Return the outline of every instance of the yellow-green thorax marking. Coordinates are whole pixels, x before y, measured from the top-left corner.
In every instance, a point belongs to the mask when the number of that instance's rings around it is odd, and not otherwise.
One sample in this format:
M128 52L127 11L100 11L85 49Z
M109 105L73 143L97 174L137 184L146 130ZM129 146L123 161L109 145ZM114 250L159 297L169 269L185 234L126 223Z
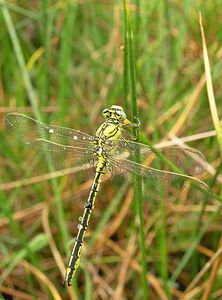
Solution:
M121 135L123 125L129 125L134 126L126 117L126 115L123 110L120 106L113 105L110 109L104 109L103 114L105 121L97 130L93 142L95 146L94 150L94 154L97 158L97 162L95 178L92 186L90 191L88 199L86 203L83 215L80 219L80 223L78 226L78 232L69 260L64 282L69 286L71 285L71 281L79 265L82 246L84 237L87 229L94 205L97 193L100 187L101 181L102 176L106 173L109 168L108 153L112 151ZM109 142L109 147L104 147L105 143L107 145Z

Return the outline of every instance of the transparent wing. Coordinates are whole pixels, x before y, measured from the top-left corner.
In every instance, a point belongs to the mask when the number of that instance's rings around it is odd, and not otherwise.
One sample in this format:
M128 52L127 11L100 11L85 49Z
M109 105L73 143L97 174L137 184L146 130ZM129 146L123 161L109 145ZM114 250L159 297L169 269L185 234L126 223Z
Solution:
M76 147L63 145L52 142L47 140L41 139L36 139L29 144L34 148L38 150L45 151L49 152L52 159L54 168L57 170L61 170L62 172L67 174L75 171L77 167L81 166L82 169L87 168L87 169L93 167L95 163L95 159L93 153L93 151L90 147L89 149L81 147Z
M90 163L93 158L93 146L92 141L93 137L82 132L75 130L63 127L49 125L19 113L8 113L4 120L5 126L9 133L11 138L16 138L38 151L46 151L50 153L55 169L60 170L65 170L64 173L70 173L75 167L85 163Z
M131 160L135 160L135 153L139 152L142 164L151 168L171 171L171 170L175 171L175 169L170 168L170 163L167 164L166 161L171 162L176 168L180 170L179 172L188 175L196 175L202 173L206 168L206 160L203 154L199 151L193 148L187 147L158 147L152 148L148 146L143 144L130 141L119 140L115 148L112 153L113 155Z
M5 116L4 120L5 126L9 132L14 137L19 138L23 143L30 144L38 139L42 139L50 141L58 144L76 147L86 148L90 147L92 143L93 137L80 131L58 126L50 125L44 123L22 114L14 112L16 113L9 113Z
M184 174L163 170L157 169L143 165L139 163L129 160L120 156L119 157L110 155L109 160L111 165L111 169L118 174L122 173L134 175L139 175L142 181L143 197L150 199L159 200L161 199L166 201L170 200L172 196L175 198L185 185L187 183L192 184L197 187L201 189L207 189L208 187L206 184L197 178Z

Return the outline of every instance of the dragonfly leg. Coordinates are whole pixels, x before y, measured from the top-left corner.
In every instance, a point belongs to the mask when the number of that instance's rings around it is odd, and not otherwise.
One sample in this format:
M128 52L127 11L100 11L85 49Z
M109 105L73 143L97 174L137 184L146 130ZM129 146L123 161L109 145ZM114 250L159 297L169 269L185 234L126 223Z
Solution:
M140 120L136 117L135 116L132 118L136 119L136 123L131 123L131 122L127 120L124 125L126 127L134 127L135 129L135 134L133 135L131 135L132 140L137 141L139 137L139 133L138 129L140 125Z

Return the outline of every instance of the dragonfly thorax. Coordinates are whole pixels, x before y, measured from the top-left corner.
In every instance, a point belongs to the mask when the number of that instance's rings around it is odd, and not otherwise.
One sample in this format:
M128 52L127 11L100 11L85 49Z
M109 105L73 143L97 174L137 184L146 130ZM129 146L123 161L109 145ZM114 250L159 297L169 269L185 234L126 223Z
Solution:
M122 130L122 126L119 125L119 123L111 122L104 122L104 123L100 125L96 132L96 134L93 142L95 146L94 150L94 154L98 159L96 171L105 173L109 167L109 160L108 158L110 153L116 145L116 143L121 136Z
M94 138L98 140L98 144L99 146L103 146L104 144L108 144L109 142L114 144L120 137L122 132L122 126L117 122L112 122L109 120L100 125L96 132L96 137Z

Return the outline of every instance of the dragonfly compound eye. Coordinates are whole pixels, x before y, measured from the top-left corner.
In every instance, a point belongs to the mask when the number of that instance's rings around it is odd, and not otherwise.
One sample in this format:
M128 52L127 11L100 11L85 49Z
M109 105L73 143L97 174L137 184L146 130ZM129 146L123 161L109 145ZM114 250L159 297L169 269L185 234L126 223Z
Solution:
M108 118L112 115L111 114L110 110L106 108L106 109L103 110L102 114L104 118Z
M115 114L118 120L125 120L126 119L126 115L123 110L116 110Z

